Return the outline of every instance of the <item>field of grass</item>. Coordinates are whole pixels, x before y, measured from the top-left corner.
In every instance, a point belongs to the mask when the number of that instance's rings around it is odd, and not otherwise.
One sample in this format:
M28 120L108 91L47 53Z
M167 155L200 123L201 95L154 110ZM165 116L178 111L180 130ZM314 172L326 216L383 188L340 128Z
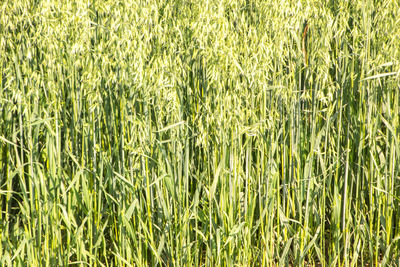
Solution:
M396 0L335 1L237 0L131 0L127 1L4 0L0 5L0 266L362 266L400 266L400 2Z

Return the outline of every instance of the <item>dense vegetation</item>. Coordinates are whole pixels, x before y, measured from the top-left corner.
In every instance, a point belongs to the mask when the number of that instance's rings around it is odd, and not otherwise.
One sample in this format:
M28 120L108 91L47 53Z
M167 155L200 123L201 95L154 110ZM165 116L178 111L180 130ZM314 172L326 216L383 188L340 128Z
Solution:
M42 1L5 0L0 3L0 266L234 266L316 265L320 266L391 265L400 264L400 109L400 5L398 0L334 1L220 0Z

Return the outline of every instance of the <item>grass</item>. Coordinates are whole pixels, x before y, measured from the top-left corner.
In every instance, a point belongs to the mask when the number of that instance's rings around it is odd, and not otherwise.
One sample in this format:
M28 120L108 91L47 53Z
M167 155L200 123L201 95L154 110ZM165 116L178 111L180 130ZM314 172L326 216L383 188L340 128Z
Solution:
M395 266L400 260L400 85L400 7L398 1L262 1L246 0L218 1L59 1L6 1L0 4L0 242L0 266L210 266Z

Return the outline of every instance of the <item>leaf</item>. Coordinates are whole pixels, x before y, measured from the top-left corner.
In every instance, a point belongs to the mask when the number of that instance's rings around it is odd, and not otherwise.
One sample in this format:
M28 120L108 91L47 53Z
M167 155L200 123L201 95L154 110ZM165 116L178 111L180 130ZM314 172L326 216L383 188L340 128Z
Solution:
M394 75L398 75L400 73L398 72L392 72L388 73L384 73L375 75L362 79L363 81L366 80L376 79L380 78Z
M137 199L135 199L131 204L126 213L125 216L128 220L130 220L133 213L135 209L136 208L137 208L139 204Z
M157 131L153 131L156 132L163 132L178 126L183 124L186 122L184 121L180 121L180 122L167 126Z

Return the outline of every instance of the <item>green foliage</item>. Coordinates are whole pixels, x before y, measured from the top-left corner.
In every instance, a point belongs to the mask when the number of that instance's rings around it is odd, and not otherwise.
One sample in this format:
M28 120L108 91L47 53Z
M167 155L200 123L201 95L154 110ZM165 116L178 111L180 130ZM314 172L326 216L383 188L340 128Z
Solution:
M169 1L43 1L5 0L0 5L0 266L7 266L289 266L365 266L400 264L400 85L400 6L398 1L260 1L256 0L206 1L181 0Z

